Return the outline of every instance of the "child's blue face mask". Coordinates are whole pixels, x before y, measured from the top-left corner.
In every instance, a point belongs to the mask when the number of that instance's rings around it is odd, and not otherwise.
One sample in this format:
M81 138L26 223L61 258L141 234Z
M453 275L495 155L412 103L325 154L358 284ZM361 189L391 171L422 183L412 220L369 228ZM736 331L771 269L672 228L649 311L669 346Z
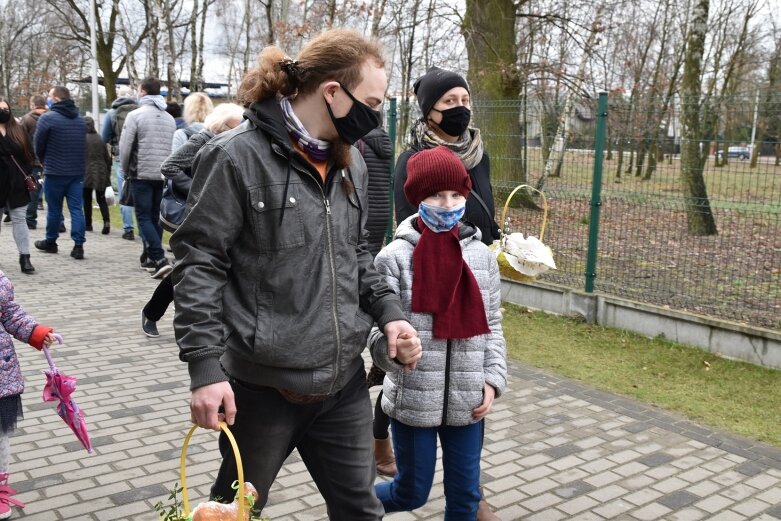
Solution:
M463 218L465 211L465 202L458 206L448 209L437 206L431 205L421 202L418 209L419 216L425 225L433 231L439 233L449 231Z
M54 102L52 98L47 98L46 102L47 108L51 108Z

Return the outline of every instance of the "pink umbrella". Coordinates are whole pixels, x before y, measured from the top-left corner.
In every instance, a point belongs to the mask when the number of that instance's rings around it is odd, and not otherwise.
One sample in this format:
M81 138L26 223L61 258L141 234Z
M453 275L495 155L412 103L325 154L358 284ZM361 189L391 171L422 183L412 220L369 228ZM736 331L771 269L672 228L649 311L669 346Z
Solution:
M44 371L47 381L42 394L43 401L51 401L60 400L56 408L59 415L71 429L87 451L92 454L92 448L83 413L71 396L76 386L77 377L63 375L54 364L48 349L44 345L42 349L50 367L50 371ZM62 346L63 340L60 335L54 335Z

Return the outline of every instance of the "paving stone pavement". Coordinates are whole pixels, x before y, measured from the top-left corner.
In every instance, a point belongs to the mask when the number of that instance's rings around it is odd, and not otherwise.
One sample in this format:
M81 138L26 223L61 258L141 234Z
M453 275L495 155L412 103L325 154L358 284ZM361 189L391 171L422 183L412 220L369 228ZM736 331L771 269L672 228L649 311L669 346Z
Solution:
M88 456L49 404L40 401L46 363L41 354L18 342L17 348L28 386L23 397L25 415L12 439L11 483L28 506L14 517L30 521L83 520L157 520L152 505L165 498L178 477L178 454L189 423L187 370L178 359L169 312L159 324L161 337L149 340L140 330L140 309L157 284L139 268L140 241L124 241L117 227L107 236L89 232L83 262L71 259L69 234L61 235L59 254L31 253L37 272L29 277L20 272L10 225L3 223L0 235L0 267L15 284L18 301L42 323L53 326L64 336L66 344L52 353L62 372L80 377L75 397L85 411L95 450ZM485 494L502 520L651 520L776 521L781 519L781 450L707 428L656 408L516 363L510 363L509 387L488 419L482 473ZM280 472L264 513L271 518L301 521L328 519L323 501L295 452ZM195 435L189 451L188 479L193 505L205 498L218 466L215 433L201 431ZM385 517L394 521L443 519L444 498L440 466L428 505L412 513L397 513ZM31 233L31 242L44 236L40 227Z

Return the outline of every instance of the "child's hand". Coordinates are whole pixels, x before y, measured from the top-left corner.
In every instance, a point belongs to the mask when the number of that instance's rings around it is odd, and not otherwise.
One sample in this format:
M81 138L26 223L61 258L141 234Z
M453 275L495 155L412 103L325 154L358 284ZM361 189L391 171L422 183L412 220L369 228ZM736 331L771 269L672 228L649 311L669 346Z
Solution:
M44 337L43 344L43 345L49 348L56 339L53 333L54 332L50 332Z
M419 337L418 337L409 333L403 333L397 338L396 347L396 359L401 363L405 365L405 370L408 371L415 369L417 362L422 356L422 346Z
M480 420L486 417L492 409L492 405L494 401L495 397L495 391L494 387L486 383L484 386L484 395L482 404L474 409L473 410L473 419Z

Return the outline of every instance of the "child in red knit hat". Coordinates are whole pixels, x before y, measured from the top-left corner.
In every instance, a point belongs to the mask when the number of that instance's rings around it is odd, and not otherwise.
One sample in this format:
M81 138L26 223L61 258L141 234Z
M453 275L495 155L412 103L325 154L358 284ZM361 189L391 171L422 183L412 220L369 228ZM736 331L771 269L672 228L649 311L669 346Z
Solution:
M419 211L398 225L394 241L379 253L375 260L377 269L400 296L408 318L417 331L422 345L422 355L413 370L405 372L403 363L415 354L399 349L396 359L388 359L385 336L376 327L370 335L369 342L374 363L387 372L383 384L382 408L389 415L398 471L393 480L376 485L376 491L387 512L414 510L425 504L432 485L437 455L437 436L442 446L445 490L445 519L475 519L480 499L480 458L484 427L483 420L506 385L506 352L501 323L499 271L495 256L481 240L479 228L462 221L466 199L471 191L471 181L460 159L446 147L440 146L418 152L409 159L404 192L409 202Z
M24 508L24 503L11 497L17 491L8 486L10 454L10 443L9 438L16 426L17 419L22 416L21 395L24 389L24 383L14 346L13 337L40 350L44 345L49 346L54 341L53 328L40 325L14 300L14 291L12 283L0 270L0 360L2 364L0 368L0 520L11 517L11 504Z

